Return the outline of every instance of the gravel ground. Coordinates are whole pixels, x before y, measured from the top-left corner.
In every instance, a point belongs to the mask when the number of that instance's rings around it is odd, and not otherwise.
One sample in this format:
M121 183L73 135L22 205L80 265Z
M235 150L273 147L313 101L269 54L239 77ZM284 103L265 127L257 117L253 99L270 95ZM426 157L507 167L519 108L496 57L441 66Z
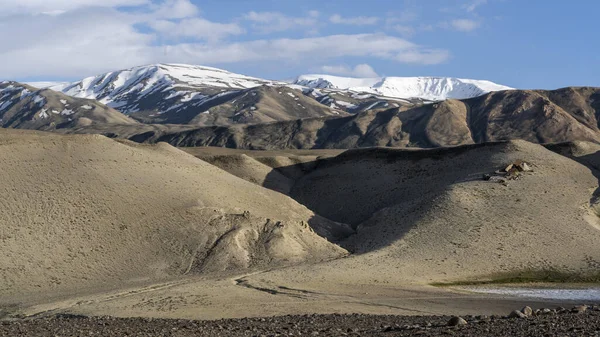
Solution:
M383 316L358 314L348 315L312 315L206 321L175 320L136 318L92 317L64 315L33 319L5 321L0 322L0 336L50 336L54 337L79 336L273 336L461 336L600 336L600 306L590 306L586 311L577 313L567 309L555 310L547 314L523 318L472 316L463 317L468 324L460 326L447 326L452 317L446 316Z

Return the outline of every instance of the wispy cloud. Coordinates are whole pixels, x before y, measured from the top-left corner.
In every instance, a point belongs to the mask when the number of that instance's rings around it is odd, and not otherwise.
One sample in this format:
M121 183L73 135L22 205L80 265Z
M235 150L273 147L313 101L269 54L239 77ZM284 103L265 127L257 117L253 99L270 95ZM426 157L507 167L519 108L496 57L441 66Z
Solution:
M362 78L373 78L379 76L372 67L368 64L358 64L353 68L343 65L326 65L321 67L320 69L323 73L336 75L347 76Z
M382 33L374 34L341 34L296 38L252 37L253 30L266 25L278 31L290 29L313 29L313 23L323 24L318 11L311 11L295 19L277 12L254 12L242 19L231 18L230 22L216 22L204 17L204 13L189 0L105 0L99 8L93 0L22 0L23 6L17 6L13 0L0 0L0 6L4 4L9 12L3 10L0 31L13 31L17 26L20 34L0 34L0 73L4 79L21 79L34 77L61 78L76 78L137 65L161 62L171 62L225 66L232 63L271 64L275 61L283 67L313 67L317 65L347 64L347 58L362 58L365 63L351 68L329 68L329 72L357 76L371 76L376 73L367 63L383 60L401 63L423 65L444 63L450 56L448 50L425 47L408 39ZM340 18L344 21L358 23L373 22L378 18ZM119 6L135 6L124 10Z
M374 25L378 23L380 18L376 17L368 17L364 16L352 17L343 17L338 14L333 14L329 19L330 22L336 24L340 24L355 25L359 26L364 25Z
M355 57L370 57L395 61L404 63L423 64L434 64L444 62L448 57L449 53L445 50L427 49L403 39L383 34L355 34L353 35L334 35L310 38L261 40L216 45L194 44L183 44L170 46L168 50L171 57L188 62L192 61L204 63L230 63L254 61L266 61L277 60L290 63L298 63L308 60L325 60L348 56Z
M291 17L278 12L258 12L252 11L244 15L244 19L252 22L252 27L256 30L262 33L268 33L284 31L299 28L305 28L314 29L318 24L318 18L320 14L317 10L308 11L308 15L303 17Z
M63 12L75 10L87 7L97 7L112 8L120 6L137 6L150 4L150 0L105 0L101 1L95 0L0 0L0 7L2 10L0 16L5 16L17 14L30 14L53 13Z
M391 29L396 32L405 37L409 37L413 36L416 32L416 30L413 26L403 25L398 24L392 26Z
M192 38L213 41L219 40L231 35L238 35L242 34L246 31L237 24L231 23L215 23L202 18L189 18L178 21L164 20L158 20L149 22L148 25L154 32L161 34L161 36L168 38Z
M472 0L466 4L465 4L464 8L468 11L466 12L473 12L479 7L486 4L488 0Z
M446 50L433 49L433 50L422 49L422 50L407 51L407 52L398 54L394 59L395 61L405 63L411 64L430 65L439 64L444 62L448 60L451 54Z
M450 24L452 28L459 31L468 32L474 31L476 29L480 26L480 22L474 20L468 19L457 19L451 21Z

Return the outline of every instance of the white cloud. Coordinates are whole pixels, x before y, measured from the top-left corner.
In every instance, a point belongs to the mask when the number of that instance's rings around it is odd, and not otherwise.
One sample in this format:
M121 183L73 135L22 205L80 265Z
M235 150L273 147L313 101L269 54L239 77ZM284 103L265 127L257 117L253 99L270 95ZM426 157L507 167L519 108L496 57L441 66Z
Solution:
M468 3L465 6L465 10L466 8L467 12L474 12L477 8L478 7L486 4L487 2L487 0L472 0L472 1Z
M41 14L53 16L57 16L65 13L67 11L63 10L52 10L50 11L46 11L41 13Z
M12 0L11 14L3 16L0 22L0 31L16 33L12 34L0 34L0 73L3 79L43 78L52 79L77 78L138 65L162 62L201 64L220 66L232 63L262 63L274 62L304 66L338 63L340 58L355 57L378 59L417 64L432 64L444 62L450 54L444 50L431 50L402 38L381 34L357 34L294 38L263 39L233 42L226 38L245 33L239 23L225 23L213 22L200 16L200 10L188 0L167 0L159 3L142 0L107 0L102 7L93 6L94 1L50 0L39 1L23 0L24 6L17 8ZM271 25L283 30L289 17L256 12L251 21L256 24ZM292 20L292 27L304 27L314 30L313 24L321 13L312 10L296 21ZM346 70L356 76L370 76L376 73L368 65L363 64ZM117 6L145 3L142 7L124 11L106 5L107 2Z
M394 60L399 62L413 64L430 65L439 64L444 62L450 57L450 53L446 50L441 50L437 49L431 50L423 49L425 50L414 50L399 54L395 56Z
M152 43L152 37L138 32L132 26L128 16L111 9L101 9L96 8L71 11L57 16L38 16L34 21L28 16L18 16L6 18L0 21L0 31L13 31L18 26L18 34L0 34L0 72L4 78L30 77L37 76L76 77L148 62L147 46Z
M162 18L169 19L178 19L191 18L199 14L199 10L196 5L192 4L189 0L166 0L161 3L156 4L152 4L150 7L151 11Z
M245 30L236 23L216 23L197 16L201 11L188 0L165 0L163 3L149 5L150 13L143 15L135 15L135 20L144 23L154 31L161 41L170 41L180 38L191 38L198 40L216 41L232 35L239 35L245 33Z
M75 10L86 7L98 7L113 8L119 6L137 6L151 3L149 0L104 0L100 1L96 0L0 0L0 7L2 10L0 16L5 16L17 14L35 14L47 12L68 11Z
M468 19L458 19L451 21L451 27L459 31L468 32L469 32L474 30L480 26L480 23L476 21Z
M226 24L213 22L200 18L188 18L176 22L168 20L158 20L147 23L153 30L168 38L191 37L198 39L203 39L213 41L219 40L230 35L239 35L244 33L244 29L236 24L230 23Z
M308 13L308 16L302 17L291 17L279 12L258 12L252 11L244 15L244 19L253 22L252 27L257 31L261 33L268 33L277 32L300 28L308 28L312 29L319 24L317 19L321 13L313 10Z
M329 18L330 22L337 24L360 25L373 25L378 23L379 19L378 17L367 17L363 16L355 17L342 17L342 16L338 14L334 14Z
M309 60L325 60L348 56L361 57L370 57L391 60L404 63L423 64L434 64L444 62L450 54L444 50L430 50L403 39L382 34L356 34L354 35L336 35L308 38L292 39L259 40L226 44L211 45L199 44L182 44L170 46L167 51L170 57L185 63L210 63L208 64L264 61L299 62Z
M331 66L325 65L327 66L322 66L320 70L325 73L328 74L356 77L361 78L370 78L379 77L375 71L370 65L366 64L358 64L353 69L343 65Z

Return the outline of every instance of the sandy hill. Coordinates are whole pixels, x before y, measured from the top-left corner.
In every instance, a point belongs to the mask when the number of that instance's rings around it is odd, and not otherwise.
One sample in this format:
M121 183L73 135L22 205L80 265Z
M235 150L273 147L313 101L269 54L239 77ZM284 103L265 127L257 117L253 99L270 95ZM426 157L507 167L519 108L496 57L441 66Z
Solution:
M274 151L266 153L217 149L187 149L203 160L165 144L144 145L93 135L68 135L0 129L0 188L3 194L0 217L3 254L0 258L0 303L28 303L51 296L81 292L93 293L142 283L155 285L115 295L91 295L86 313L153 314L175 317L184 311L188 318L200 312L230 310L238 315L248 315L236 305L247 300L261 307L270 302L269 312L283 314L295 305L309 305L320 310L339 310L349 303L386 307L386 300L368 301L371 289L394 297L398 289L405 289L402 296L411 296L407 288L437 282L487 279L522 272L564 272L574 276L597 272L600 265L600 222L598 202L598 144L581 142L543 146L523 141L477 144L429 150L375 148L350 150L333 157L335 151ZM534 170L502 183L483 179L522 159ZM78 312L80 299L39 308L66 307Z
M0 189L3 195L0 216L2 252L0 259L0 300L4 303L17 294L56 294L61 292L124 286L130 282L149 282L190 274L205 274L209 272L243 272L247 270L335 258L347 254L344 250L324 239L348 234L348 229L318 216L288 197L245 181L201 160L165 144L150 146L128 142L122 143L97 135L68 135L0 129Z
M94 100L75 98L47 89L39 89L15 82L1 82L0 87L0 126L7 128L34 129L41 130L69 129L74 127L89 126L99 124L109 126L114 124L135 125L137 122L121 113Z
M293 184L293 180L269 166L256 159L244 154L236 154L234 155L225 155L203 156L202 160L210 163L234 175L252 183L280 192L288 195Z
M600 145L587 142L565 143L543 146L523 141L511 141L498 143L475 144L451 148L420 150L375 148L350 150L334 157L302 156L295 157L284 151L274 152L267 158L222 152L208 160L249 181L283 192L289 188L289 195L323 217L351 226L358 231L339 244L354 254L350 258L334 261L306 270L300 267L299 276L286 269L287 279L279 279L275 271L274 281L294 287L322 277L328 282L345 284L379 282L439 282L488 278L503 273L561 271L574 274L596 272L600 262L600 251L595 248L600 239L600 224L598 196ZM484 175L491 175L520 160L528 162L533 171L521 173L518 178L501 183L485 180ZM200 150L191 151L204 158Z
M257 151L237 151L225 149L188 149L192 153L246 180L284 193L289 187L289 195L322 217L351 226L357 231L338 244L353 254L349 257L307 266L298 266L242 278L247 285L265 290L299 289L322 294L335 292L339 288L368 290L370 286L401 287L408 283L425 284L441 282L486 280L525 273L529 274L561 272L571 275L594 275L600 265L600 224L598 194L600 146L589 142L547 145L552 151L540 145L522 141L511 141L426 150L376 148L350 150L336 156L321 156L319 152L270 151L261 157ZM485 180L484 175L491 175L520 160L524 160L532 168L532 172L521 172L518 178L501 183Z
M599 88L566 88L552 91L513 90L494 92L475 98L463 100L451 100L409 108L405 106L385 110L371 109L352 116L337 118L312 118L272 123L226 127L179 128L171 127L153 131L141 130L137 127L128 127L118 131L116 136L149 142L164 141L177 146L216 146L245 149L342 149L373 146L430 148L517 139L540 143L555 143L581 140L595 142L600 142L597 116L600 112L600 107L597 103L600 92ZM99 132L93 129L79 128L72 132Z
M464 146L457 148L413 151L392 149L369 149L348 151L337 157L320 161L314 170L296 181L290 195L317 213L332 220L350 224L358 231L340 245L354 253L352 257L306 269L300 268L296 274L287 271L287 279L275 271L270 282L294 287L306 282L305 289L319 282L346 284L398 284L404 282L437 282L487 278L497 274L521 271L536 271L558 270L570 273L595 273L600 263L600 250L596 249L600 238L600 223L593 197L598 186L598 179L590 168L535 144L522 141ZM508 181L507 185L482 179L484 174L490 174L520 159L531 163L534 172L523 173L520 179Z

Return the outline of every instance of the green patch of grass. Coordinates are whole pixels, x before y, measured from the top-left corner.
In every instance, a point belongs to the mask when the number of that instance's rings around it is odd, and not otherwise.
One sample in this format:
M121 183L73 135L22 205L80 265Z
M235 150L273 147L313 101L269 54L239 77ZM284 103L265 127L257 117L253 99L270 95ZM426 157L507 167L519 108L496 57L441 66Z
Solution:
M0 320L2 320L10 317L17 313L20 307L16 304L10 304L8 305L4 305L0 306Z
M451 282L435 282L430 285L441 287L448 286L464 286L479 285L502 284L515 284L538 283L600 283L600 271L589 273L584 273L568 272L556 270L525 270L514 272L493 274L488 276L475 279L455 281Z

